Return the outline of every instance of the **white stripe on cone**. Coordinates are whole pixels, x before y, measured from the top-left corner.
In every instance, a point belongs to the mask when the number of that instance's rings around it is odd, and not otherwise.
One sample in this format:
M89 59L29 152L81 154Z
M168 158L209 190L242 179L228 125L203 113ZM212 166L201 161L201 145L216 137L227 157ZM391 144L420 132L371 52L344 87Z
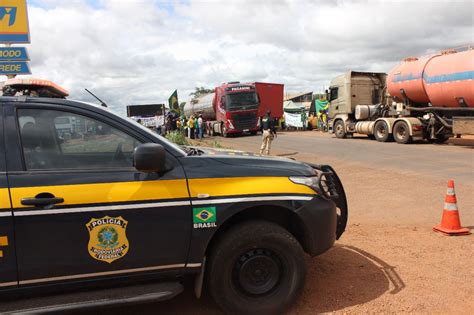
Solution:
M444 206L444 209L450 211L458 211L457 204L453 203L448 203L446 202Z
M447 191L447 195L453 196L454 194L455 196L455 192L454 188L448 188Z

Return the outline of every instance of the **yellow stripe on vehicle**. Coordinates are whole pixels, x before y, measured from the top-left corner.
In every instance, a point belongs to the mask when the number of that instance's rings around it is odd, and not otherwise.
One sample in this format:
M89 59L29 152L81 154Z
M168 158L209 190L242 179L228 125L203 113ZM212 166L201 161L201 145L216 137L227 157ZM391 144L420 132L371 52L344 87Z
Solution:
M210 197L225 196L251 195L260 194L266 195L271 194L306 194L313 195L317 193L314 190L306 186L300 184L296 184L290 181L288 177L228 177L226 178L216 178L192 179L188 180L191 197L195 198L200 194L209 194Z
M185 179L177 180L164 180L108 183L68 185L29 187L13 188L11 190L13 208L21 208L26 207L21 204L21 198L34 197L40 193L50 193L57 197L64 198L64 202L59 205L70 205L100 203L107 203L168 199L189 198Z
M0 191L0 209L9 209L11 208L9 192L8 193L8 188L1 188Z

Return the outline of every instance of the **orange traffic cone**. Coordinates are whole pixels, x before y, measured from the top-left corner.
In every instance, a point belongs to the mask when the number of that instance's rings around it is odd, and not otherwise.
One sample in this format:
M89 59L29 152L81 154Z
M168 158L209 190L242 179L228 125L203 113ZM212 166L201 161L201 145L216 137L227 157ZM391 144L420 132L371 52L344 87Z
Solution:
M463 235L470 234L469 229L461 227L460 219L457 204L456 196L454 188L454 181L449 179L448 183L447 194L446 192L445 202L441 224L433 227L434 232L435 231L441 232L447 235Z

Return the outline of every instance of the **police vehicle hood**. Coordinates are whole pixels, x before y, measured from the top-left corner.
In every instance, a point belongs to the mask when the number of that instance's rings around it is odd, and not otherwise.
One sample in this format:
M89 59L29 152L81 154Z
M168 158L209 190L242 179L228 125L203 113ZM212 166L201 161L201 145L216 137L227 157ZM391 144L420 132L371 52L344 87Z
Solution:
M212 148L194 147L195 152L187 156L180 159L186 170L187 175L191 177L201 177L201 175L207 177L222 177L271 176L311 176L316 174L315 170L310 165L287 158L280 157L266 156L242 151Z

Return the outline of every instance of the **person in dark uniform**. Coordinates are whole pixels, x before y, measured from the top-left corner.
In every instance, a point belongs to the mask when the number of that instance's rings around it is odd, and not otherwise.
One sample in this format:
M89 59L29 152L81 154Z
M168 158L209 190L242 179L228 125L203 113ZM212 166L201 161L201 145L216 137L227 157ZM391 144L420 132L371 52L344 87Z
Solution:
M276 138L276 133L274 121L272 117L271 116L271 111L267 111L267 115L266 116L262 118L261 122L262 134L262 144L260 150L260 154L263 154L265 152L266 156L270 154L271 143L274 138L275 136Z

